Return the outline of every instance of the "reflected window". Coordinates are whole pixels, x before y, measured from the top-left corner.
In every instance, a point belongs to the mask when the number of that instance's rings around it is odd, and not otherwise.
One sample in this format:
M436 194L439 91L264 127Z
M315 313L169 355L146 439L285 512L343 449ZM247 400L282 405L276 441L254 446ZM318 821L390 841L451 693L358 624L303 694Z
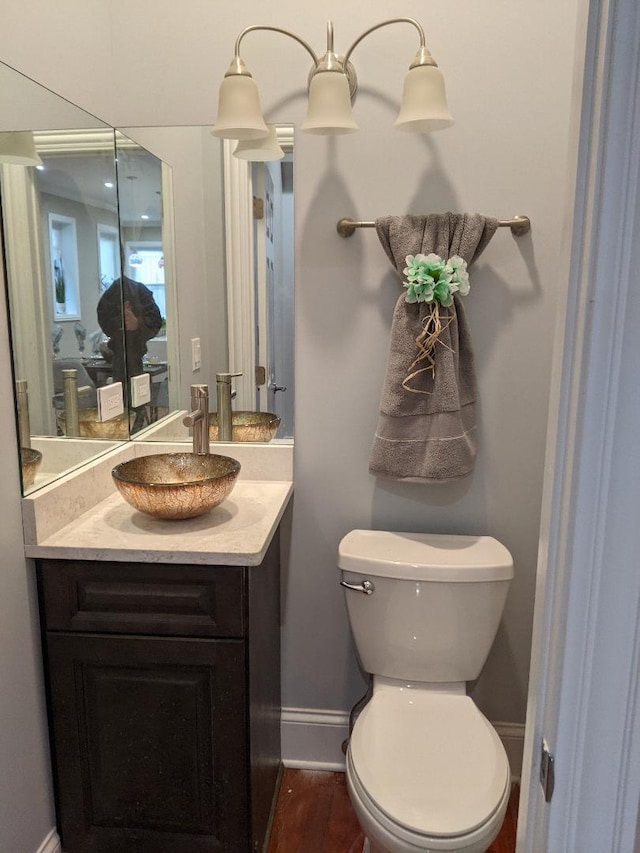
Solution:
M108 225L98 224L99 269L100 287L100 292L104 292L120 274L119 267L119 235L117 227Z
M48 218L49 222L49 245L51 264L51 271L53 298L55 309L55 317L63 319L79 319L78 274L78 259L76 221L73 217L50 213Z

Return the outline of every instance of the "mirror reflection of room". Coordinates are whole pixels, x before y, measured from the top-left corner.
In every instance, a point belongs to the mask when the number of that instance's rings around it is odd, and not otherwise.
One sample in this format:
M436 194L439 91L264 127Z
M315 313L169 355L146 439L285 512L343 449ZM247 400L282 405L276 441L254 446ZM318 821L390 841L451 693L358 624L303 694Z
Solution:
M189 434L183 423L190 384L203 383L209 385L211 405L211 440L216 441L216 375L223 372L240 373L232 379L233 440L289 441L293 438L294 368L293 335L294 324L293 207L293 127L279 124L277 133L282 152L281 159L271 162L252 162L235 156L234 146L221 145L208 126L124 127L121 132L171 166L171 195L174 215L171 244L164 243L175 251L175 289L179 310L179 332L174 335L170 327L172 312L168 309L168 338L179 342L179 352L169 362L179 370L180 395L175 406L170 399L170 416L140 434L143 440L187 440ZM278 428L265 430L255 427L256 415L273 416ZM168 257L164 269L172 268Z
M41 163L35 167L4 166L20 173L12 175L14 185L20 184L25 195L31 190L36 223L41 222L41 232L33 234L33 245L41 247L41 258L34 257L31 306L41 306L35 321L49 331L50 352L42 354L48 370L34 370L24 350L32 345L16 340L18 373L29 382L30 422L35 434L99 438L126 438L129 434L129 420L140 428L157 418L162 399L167 397L162 375L166 373L166 318L161 219L160 167L156 160L134 146L136 156L121 157L124 188L118 189L112 131L93 133L84 130L55 134L34 133ZM97 305L108 289L121 280L121 236L123 246L125 278L143 285L157 315L149 325L127 318L127 326L138 322L145 327L144 343L138 346L135 334L127 336L125 328L125 302L120 292L111 302L107 329L99 324ZM155 383L147 404L132 405L128 372L124 368L124 342L132 348L131 364L140 375L151 362ZM98 388L121 381L124 406L137 409L131 419L125 413L113 419L98 411ZM64 401L64 371L76 370L80 424L70 427ZM157 337L159 341L157 353L148 360L148 342ZM124 216L118 217L118 198L124 206ZM5 215L9 231L15 218Z
M167 339L167 305L173 304L166 297L167 287L173 287L173 282L166 282L171 269L165 264L162 175L169 167L120 132L116 132L116 160L119 206L120 248L122 259L122 274L103 295L98 306L98 319L103 330L109 337L106 355L110 353L114 382L122 378L130 417L131 433L135 433L167 414L169 409L169 391ZM121 315L112 309L104 310L109 304L121 306ZM123 320L121 325L108 323L115 318Z
M28 133L34 153L32 162L4 159L1 163L3 226L21 430L20 445L38 455L37 482L26 474L25 490L48 480L51 463L62 470L107 449L166 414L169 406L166 326L165 270L162 231L161 164L138 146L119 135L120 173L116 172L114 133L112 129L83 128L53 131L38 130ZM135 282L134 287L147 294L153 311L136 320L131 313L133 299L124 299L120 289L110 301L109 322L99 323L98 305L110 288L123 280ZM51 445L51 437L94 440L81 448L71 442L63 449ZM107 405L101 405L101 390L110 385ZM131 350L128 360L123 353L127 344ZM139 378L133 393L131 377Z
M106 127L79 127L69 130L37 130L27 132L34 153L31 162L16 160L5 153L0 168L3 233L12 330L12 342L18 401L24 490L46 481L52 465L58 469L69 468L114 445L112 434L100 435L80 449L76 441L54 451L53 438L59 436L80 437L80 422L94 422L98 406L97 386L88 369L93 347L98 347L100 334L95 311L100 294L100 266L110 257L109 275L119 270L113 131ZM27 456L37 460L36 470L24 464Z
M89 134L85 131L74 131L48 139L40 132L33 134L43 163L35 169L35 199L44 227L41 241L45 263L45 283L51 298L43 301L46 317L44 321L51 329L51 347L48 376L41 379L35 376L29 378L30 415L33 427L42 423L41 434L73 437L120 438L128 432L123 416L103 427L99 418L97 390L103 382L93 366L100 356L100 347L104 339L97 320L97 305L105 280L113 281L119 274L117 193L112 132ZM47 422L47 380L51 376L54 423ZM74 378L70 371L76 371L74 384L68 381ZM87 150L90 136L92 150Z

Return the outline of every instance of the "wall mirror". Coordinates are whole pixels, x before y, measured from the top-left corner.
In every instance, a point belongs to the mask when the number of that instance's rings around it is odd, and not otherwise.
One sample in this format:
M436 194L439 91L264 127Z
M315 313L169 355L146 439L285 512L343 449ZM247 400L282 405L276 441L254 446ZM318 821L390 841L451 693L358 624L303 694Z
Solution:
M1 63L0 84L4 99L0 119L0 187L4 268L9 306L24 493L34 490L128 439L190 440L182 421L192 383L209 383L214 401L216 372L242 372L235 381L235 409L273 411L282 419L275 441L290 440L293 435L293 244L292 128L279 128L286 156L280 161L253 164L239 159L204 127L113 128ZM149 379L149 399L141 405L123 395L130 405L126 415L85 428L99 388L119 379L114 349L125 332L106 333L98 321L98 302L115 281L120 287L115 322L124 330L126 299L122 292L130 282L142 283L152 295L161 322L140 353L143 374ZM64 370L76 370L77 401L83 424L79 435L69 434L64 409ZM3 142L30 133L40 163L36 166L2 156ZM128 389L132 365L126 364L123 386ZM40 454L37 468L30 460Z
M0 113L0 196L2 255L8 302L24 493L112 447L118 438L59 441L56 436L64 432L64 369L75 370L75 386L82 388L83 406L95 405L95 385L81 363L94 346L91 337L97 326L96 309L101 290L99 272L101 265L105 276L115 277L119 271L118 227L114 132L108 125L7 66L0 64L0 89L3 98Z
M293 265L293 126L277 127L277 138L283 154L282 159L266 162L253 162L234 156L235 143L222 142L211 135L209 127L126 127L121 131L171 166L172 229L176 276L179 352L174 361L180 364L181 406L187 406L189 384L203 382L210 386L211 406L215 409L215 375L222 371L242 374L234 379L235 412L270 412L281 421L274 440L285 441L293 439L294 384L293 313L294 276ZM181 440L187 435L177 411L137 435L144 440ZM200 368L195 368L194 341L199 354Z

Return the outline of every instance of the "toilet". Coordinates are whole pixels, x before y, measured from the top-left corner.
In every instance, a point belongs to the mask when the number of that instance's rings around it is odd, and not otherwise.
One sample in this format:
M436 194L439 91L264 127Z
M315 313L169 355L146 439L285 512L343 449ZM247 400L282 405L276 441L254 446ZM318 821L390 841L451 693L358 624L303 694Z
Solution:
M495 638L513 573L513 560L507 548L492 537L353 530L341 540L338 556L350 625L360 664L373 678L372 695L358 715L350 736L346 759L346 778L349 795L366 839L364 850L373 853L484 853L500 831L510 794L510 772L507 755L495 730L466 693L466 682L478 678Z

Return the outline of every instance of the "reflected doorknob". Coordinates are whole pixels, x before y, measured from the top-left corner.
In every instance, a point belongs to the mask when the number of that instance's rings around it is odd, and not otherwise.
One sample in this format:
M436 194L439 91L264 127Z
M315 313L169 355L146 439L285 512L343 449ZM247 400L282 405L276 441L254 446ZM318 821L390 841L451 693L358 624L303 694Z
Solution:
M276 384L271 385L273 392L283 392L287 390L286 386L280 386Z

